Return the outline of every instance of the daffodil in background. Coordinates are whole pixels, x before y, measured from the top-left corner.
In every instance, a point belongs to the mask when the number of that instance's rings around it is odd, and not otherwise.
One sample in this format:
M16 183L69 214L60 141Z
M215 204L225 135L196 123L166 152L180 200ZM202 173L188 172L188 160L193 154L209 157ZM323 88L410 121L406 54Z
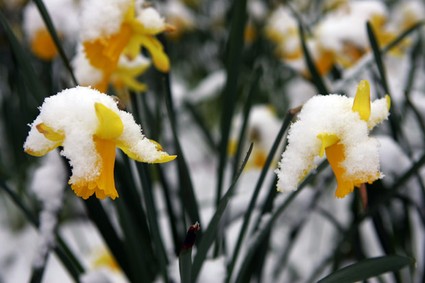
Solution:
M75 194L85 199L95 194L97 198L103 199L107 196L114 200L118 195L114 181L114 165L117 146L131 158L139 162L156 163L161 163L173 160L176 156L166 154L157 142L148 139L142 134L140 126L136 124L132 115L124 111L119 110L115 102L112 98L93 89L85 87L68 89L46 99L40 109L40 114L31 125L31 129L24 145L25 152L35 156L41 156L61 145L64 148L60 153L68 159L72 168L72 175L69 182Z
M108 83L111 77L117 69L122 56L127 56L126 60L131 61L138 57L142 48L146 48L152 59L153 65L159 70L163 72L168 72L170 67L169 57L165 54L162 44L155 36L165 31L169 31L173 29L170 25L169 26L154 8L146 6L143 1L125 0L110 0L106 1L100 0L91 0L84 3L82 11L81 20L80 38L84 54L90 65L101 72L103 84L100 90L105 91L105 81ZM128 76L134 77L141 74L129 69ZM120 73L122 76L122 69Z
M298 24L295 17L288 7L280 6L276 9L275 9L268 19L265 29L265 34L272 42L276 44L276 55L286 64L298 72L309 78L310 75L306 66L299 33ZM313 36L308 36L306 39L307 48L308 48L320 74L327 74L331 69L334 63L334 53L323 47L317 39Z
M125 89L127 88L133 91L143 92L147 90L147 86L136 78L141 75L151 66L151 62L148 58L141 54L131 60L127 56L123 55L120 58L115 70L107 76L99 69L96 68L91 65L86 56L81 45L80 45L75 56L71 62L79 85L90 86L101 92L106 92L110 83L113 86L120 98L124 97L121 93L125 93Z
M29 42L32 53L41 59L48 61L52 60L57 56L58 52L55 44L34 2L30 2L26 6L23 13L24 24L23 25L24 32ZM72 0L45 0L44 3L58 35L61 38L70 42L76 42L78 35L79 23L78 18L79 6L77 2Z
M270 105L256 105L251 110L246 131L246 139L254 144L253 150L245 168L248 170L261 170L264 166L269 152L272 147L275 138L279 130L281 123L274 110ZM233 129L229 143L228 152L229 156L234 156L236 154L238 143L238 135L242 126L243 120L242 115L238 115L233 124ZM249 146L246 143L241 146Z
M380 122L387 118L389 114L390 100L388 96L370 103L370 89L368 81L361 81L358 86L355 98L349 98L344 96L333 94L326 96L317 95L306 102L301 111L296 122L289 129L288 144L276 171L279 180L277 186L280 191L295 191L299 182L316 166L314 161L315 157L324 155L325 153L335 175L337 183L336 197L341 198L352 192L355 186L359 186L364 183L371 183L383 176L379 169L379 154L378 150L379 144L375 138L369 137L369 131Z

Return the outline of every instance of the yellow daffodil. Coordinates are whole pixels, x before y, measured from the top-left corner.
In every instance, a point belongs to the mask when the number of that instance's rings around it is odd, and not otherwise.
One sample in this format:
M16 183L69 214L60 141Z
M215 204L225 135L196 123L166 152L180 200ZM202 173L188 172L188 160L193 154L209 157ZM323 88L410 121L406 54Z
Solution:
M265 30L266 36L277 45L276 54L286 64L307 77L311 76L305 63L304 54L302 47L297 21L288 8L280 6L269 17ZM318 72L322 75L326 75L331 69L335 61L335 55L333 51L324 47L315 37L310 36L305 39L306 41L307 47L317 68Z
M314 158L325 154L335 175L337 183L336 197L341 198L352 192L356 186L366 183L371 183L383 176L379 169L379 157L377 140L368 136L369 131L376 125L386 119L389 114L390 100L388 96L370 103L370 89L368 81L361 81L358 86L355 99L333 94L326 96L316 96L310 99L303 107L296 122L290 128L288 139L289 143L276 170L279 179L278 184L278 190L288 191L296 190L298 184L315 166Z
M68 89L46 99L40 109L40 114L31 125L31 129L24 145L25 152L35 156L41 156L61 145L64 148L60 153L68 159L72 168L72 174L69 183L76 195L86 199L94 194L101 199L108 197L114 199L118 196L114 180L114 165L117 146L131 158L139 162L156 163L161 163L173 160L176 156L166 154L157 142L148 139L142 134L140 126L136 124L132 115L124 111L119 110L115 102L112 98L93 89L82 87Z
M123 54L127 56L131 59L135 58L140 52L141 47L146 48L151 56L154 66L159 70L163 72L168 72L170 66L168 56L166 55L160 42L155 36L164 31L173 29L169 25L168 26L153 7L136 7L135 0L110 0L106 1L100 0L92 0L87 3L82 16L82 44L88 60L92 66L103 71L107 77L115 70L118 64L120 56ZM116 21L111 23L108 21Z

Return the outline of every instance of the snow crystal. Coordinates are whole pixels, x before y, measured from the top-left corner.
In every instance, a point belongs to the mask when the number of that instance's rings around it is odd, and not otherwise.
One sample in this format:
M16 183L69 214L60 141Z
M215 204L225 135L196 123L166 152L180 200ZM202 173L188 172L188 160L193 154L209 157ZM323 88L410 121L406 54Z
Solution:
M165 22L164 20L154 8L150 7L143 9L138 13L137 19L149 33L156 34L162 32L165 28Z
M81 39L84 41L94 40L101 37L106 37L118 32L122 22L126 13L132 5L132 0L87 0L89 1L84 1L82 10L81 21Z

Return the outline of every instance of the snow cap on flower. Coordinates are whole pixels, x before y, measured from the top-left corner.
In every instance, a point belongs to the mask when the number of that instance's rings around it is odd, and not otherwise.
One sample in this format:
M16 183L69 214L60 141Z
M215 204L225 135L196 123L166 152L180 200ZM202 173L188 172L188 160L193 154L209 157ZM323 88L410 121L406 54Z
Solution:
M23 29L30 42L32 52L41 59L50 60L54 58L57 54L56 46L34 2L30 2L25 8L23 14ZM73 41L76 39L77 32L79 28L78 13L78 6L74 0L45 0L44 3L58 35L68 40Z
M30 131L24 145L24 150L29 154L36 156L41 156L59 146L63 147L61 154L68 159L72 168L72 174L69 183L76 194L86 199L95 193L98 198L110 197L114 200L118 195L114 182L114 164L116 146L131 158L141 162L154 163L168 162L176 157L168 155L157 142L147 139L142 133L140 126L136 124L132 115L124 111L119 110L114 99L93 89L85 87L75 87L61 92L56 95L46 98L40 109L40 114L31 125Z
M325 154L336 176L337 186L336 196L340 198L353 191L354 187L366 182L370 183L382 177L379 167L378 141L368 135L370 130L376 125L386 119L389 114L389 96L370 103L370 90L368 81L360 81L355 98L349 98L344 96L333 94L327 96L317 95L306 102L298 116L298 120L291 125L288 136L288 146L283 154L277 170L278 180L277 189L284 191L292 191L297 189L298 183L316 166L314 159Z
M82 41L96 40L97 38L110 36L119 32L126 13L133 4L134 1L130 0L90 0L84 2L81 15L81 25L82 27L80 35Z

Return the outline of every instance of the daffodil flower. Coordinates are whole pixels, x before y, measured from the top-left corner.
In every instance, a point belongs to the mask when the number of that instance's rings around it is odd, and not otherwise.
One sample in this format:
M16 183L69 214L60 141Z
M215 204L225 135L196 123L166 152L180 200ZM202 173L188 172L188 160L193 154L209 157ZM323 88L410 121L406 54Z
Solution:
M114 71L118 64L120 56L124 54L131 59L135 58L140 52L141 47L146 48L151 56L154 66L162 72L168 72L170 66L168 56L166 55L160 42L155 36L164 31L172 29L171 26L167 25L154 8L150 7L144 8L138 0L136 8L135 0L89 0L83 9L81 34L82 44L87 58L92 66L103 71L107 77Z
M297 189L298 184L310 171L316 167L314 160L317 156L326 156L335 175L337 184L336 197L341 198L352 192L356 186L366 183L371 183L384 176L379 169L379 161L378 142L375 138L369 137L369 132L373 127L387 118L389 114L390 102L389 96L370 102L370 89L368 81L361 81L358 86L355 99L333 94L326 96L319 95L312 98L303 106L297 121L293 123L289 131L288 139L289 143L276 170L278 177L277 189L284 191L292 191Z
M61 154L68 159L72 168L72 174L69 183L76 195L86 199L94 194L101 199L108 197L114 199L118 196L114 180L114 165L117 147L131 158L139 162L156 163L161 163L173 160L176 156L166 154L157 142L148 139L142 134L140 126L136 124L131 114L118 109L116 102L109 96L87 87L76 87L61 92L56 95L46 98L40 109L40 114L31 125L30 131L24 145L24 151L33 156L41 156L58 147L63 146Z

